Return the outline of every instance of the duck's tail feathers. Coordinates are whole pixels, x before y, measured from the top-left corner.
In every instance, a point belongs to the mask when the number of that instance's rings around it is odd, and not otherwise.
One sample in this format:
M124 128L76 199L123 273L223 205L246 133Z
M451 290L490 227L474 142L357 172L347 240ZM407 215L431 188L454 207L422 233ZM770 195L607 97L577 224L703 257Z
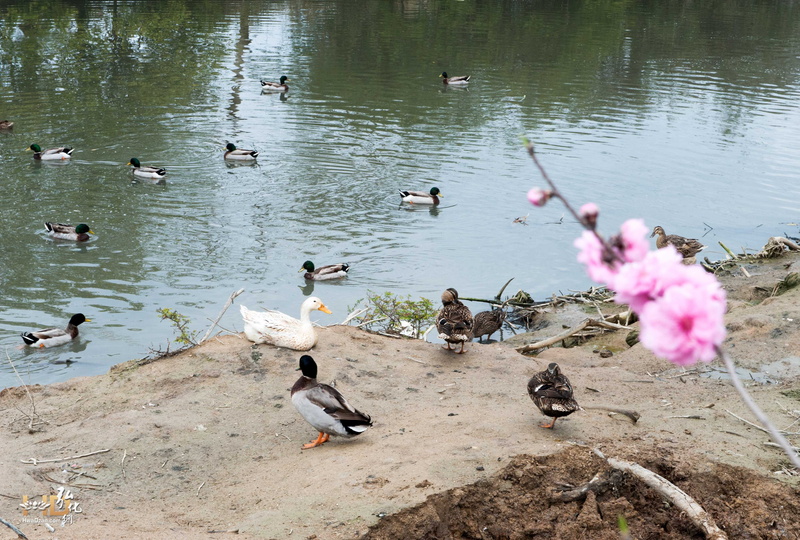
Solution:
M39 338L38 338L30 332L22 332L21 336L23 340L27 345L31 345L39 341Z

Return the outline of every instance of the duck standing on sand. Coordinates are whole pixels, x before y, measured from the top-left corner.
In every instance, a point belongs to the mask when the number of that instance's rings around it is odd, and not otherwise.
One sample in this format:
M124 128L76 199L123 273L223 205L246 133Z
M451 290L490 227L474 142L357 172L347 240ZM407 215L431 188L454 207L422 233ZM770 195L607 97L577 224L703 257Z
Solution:
M255 343L266 344L302 351L311 349L317 343L317 335L310 318L310 311L319 310L329 314L332 312L316 297L309 297L301 305L301 315L299 320L283 313L271 310L260 312L252 311L242 305L240 309L244 322L244 332L247 338Z
M565 416L582 409L573 398L573 389L567 377L561 373L557 363L550 363L547 369L534 375L528 383L528 394L542 413L553 418L550 424L539 425L540 427L552 429L557 418Z
M302 376L296 381L291 390L291 399L294 406L307 422L319 431L318 439L301 447L307 449L322 445L329 440L330 435L334 435L349 438L354 437L362 433L372 425L370 416L362 413L351 406L340 392L331 386L319 383L316 379L317 373L317 366L313 358L308 355L303 355L300 359L298 369L302 371Z
M317 268L311 260L305 261L300 271L301 272L305 271L304 279L319 281L346 278L350 267L348 263L342 263L324 266Z
M696 239L691 239L676 235L667 235L661 226L656 226L651 234L651 238L657 235L656 242L657 249L661 249L669 245L674 246L679 253L683 256L684 260L693 258L698 253L707 247Z
M20 335L27 346L40 348L47 348L68 343L76 338L79 332L77 327L84 322L92 320L86 318L81 312L72 316L66 328L67 329L51 328L29 332L24 332Z
M458 297L458 292L453 288L448 288L442 295L442 300L443 306L437 316L437 329L439 332L439 338L444 340L447 344L446 348L451 351L450 344L460 343L461 347L457 354L465 353L464 344L472 339L473 319L472 315L468 307L461 303Z
M494 309L489 311L478 312L474 317L473 332L472 330L473 338L477 336L482 343L482 336L487 334L487 342L493 333L501 328L506 316L506 312L502 309Z
M76 226L58 223L46 222L44 226L50 237L57 239L84 242L89 240L90 238L89 234L94 234L87 224L80 224Z

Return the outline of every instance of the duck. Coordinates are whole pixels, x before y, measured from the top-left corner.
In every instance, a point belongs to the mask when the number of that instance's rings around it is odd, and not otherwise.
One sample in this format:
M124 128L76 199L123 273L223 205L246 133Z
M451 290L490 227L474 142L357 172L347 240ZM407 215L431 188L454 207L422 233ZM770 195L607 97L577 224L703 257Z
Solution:
M331 435L352 438L366 431L372 424L371 417L359 411L349 404L345 397L334 387L320 383L316 379L318 369L316 363L310 355L302 355L299 361L299 369L302 375L291 388L291 400L296 409L311 426L318 430L319 434L316 440L302 446L302 450L319 446L328 441Z
M261 80L261 87L263 92L282 92L280 93L288 92L289 88L285 83L285 82L290 80L285 75L280 77L280 82L278 83Z
M542 413L553 418L551 424L543 424L539 427L552 429L557 418L566 416L582 409L573 397L573 389L567 377L562 374L557 363L550 363L547 369L534 375L528 382L528 394Z
M673 245L682 256L684 260L692 258L698 253L707 247L696 239L690 239L676 235L667 235L661 226L655 226L651 235L651 238L657 235L656 242L657 249L661 249L669 245Z
M487 342L493 333L500 329L506 317L506 312L502 309L494 309L487 311L479 312L474 317L472 333L473 337L478 337L480 342L482 342L482 336L487 334Z
M241 149L237 149L233 143L228 143L225 148L228 150L224 154L224 159L229 160L255 160L259 154L259 151Z
M438 187L432 187L429 192L399 190L402 202L407 202L413 204L419 204L438 205L440 202L439 198L443 197Z
M439 338L445 340L447 350L451 350L450 344L461 344L461 349L456 353L461 354L465 352L464 348L464 344L472 339L473 319L472 315L468 307L461 303L458 297L458 292L453 288L448 288L442 295L442 300L443 306L437 316L437 321L436 325L439 332Z
M132 166L132 169L134 176L153 179L163 179L166 174L166 170L163 168L148 166L142 166L138 158L133 157L126 165Z
M31 144L26 150L34 151L33 158L36 160L50 161L57 160L66 160L71 159L71 155L74 149L66 146L42 150L38 144Z
M13 128L14 124L14 122L6 120L2 120L4 121L0 121L0 130L9 130Z
M52 238L64 240L68 240L80 242L88 241L90 238L89 234L94 234L94 233L87 224L80 224L76 226L65 224L49 222L44 223L46 230Z
M328 314L332 313L318 297L309 297L301 304L299 320L281 312L270 310L262 312L252 311L242 305L240 309L244 322L244 333L251 342L262 344L269 344L280 347L303 351L311 349L317 343L317 334L310 319L310 311L319 310Z
M469 83L471 76L466 76L448 77L448 74L445 72L443 72L438 76L443 79L443 84L448 85L465 85Z
M346 278L350 265L346 263L342 263L323 266L316 269L313 262L309 260L304 262L300 272L305 271L304 278L308 280L312 280L319 281Z
M78 326L84 322L89 322L92 320L86 318L81 312L71 317L66 329L54 328L49 328L41 330L21 333L21 337L27 346L39 348L47 348L65 344L75 339L79 335Z

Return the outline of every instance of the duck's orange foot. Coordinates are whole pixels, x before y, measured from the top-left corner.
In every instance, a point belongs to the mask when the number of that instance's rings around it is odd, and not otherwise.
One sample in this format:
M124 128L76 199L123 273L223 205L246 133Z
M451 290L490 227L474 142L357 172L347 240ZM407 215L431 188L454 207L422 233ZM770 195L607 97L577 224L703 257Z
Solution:
M541 424L538 426L542 428L553 429L556 420L555 416L550 424Z
M307 449L322 445L329 440L329 435L324 433L320 432L318 437L316 440L302 446L302 449Z

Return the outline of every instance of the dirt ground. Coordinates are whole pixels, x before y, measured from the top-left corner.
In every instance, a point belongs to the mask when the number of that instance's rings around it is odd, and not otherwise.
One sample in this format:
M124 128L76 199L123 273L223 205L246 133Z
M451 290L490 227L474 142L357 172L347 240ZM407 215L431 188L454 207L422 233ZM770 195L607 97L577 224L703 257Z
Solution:
M374 426L354 440L336 439L316 449L299 449L317 434L290 405L289 389L297 378L298 352L249 343L240 335L221 336L177 355L146 363L132 361L113 367L108 374L44 386L10 388L1 392L0 515L33 539L310 538L483 538L619 538L617 515L625 515L634 538L702 538L701 533L677 510L635 479L622 474L607 491L569 502L559 500L559 488L584 484L608 467L590 449L638 463L668 478L697 499L731 538L800 538L800 492L781 452L766 444L769 436L739 419L755 420L720 373L719 362L686 372L656 358L639 345L628 348L620 331L569 349L554 347L536 357L519 355L509 343L473 344L464 356L445 351L437 344L374 335L351 327L333 326L319 329L319 344L311 353L319 365L319 379L335 383L355 407L373 416ZM800 433L800 287L772 298L775 283L800 267L795 257L747 267L752 277L739 274L722 278L730 297L726 346L740 367L753 375L749 390L778 426ZM636 410L642 417L636 424L619 415L589 409L559 420L553 431L537 427L544 419L525 392L528 378L554 360L571 379L581 406L603 405ZM557 334L587 313L561 307L541 315L544 322L535 334L510 340L517 344ZM52 496L56 504L58 488L72 509L63 525L56 506L24 513L19 504ZM32 400L37 415L48 423L28 427ZM10 529L0 525L0 539L17 537ZM602 347L615 353L605 359L596 353Z

